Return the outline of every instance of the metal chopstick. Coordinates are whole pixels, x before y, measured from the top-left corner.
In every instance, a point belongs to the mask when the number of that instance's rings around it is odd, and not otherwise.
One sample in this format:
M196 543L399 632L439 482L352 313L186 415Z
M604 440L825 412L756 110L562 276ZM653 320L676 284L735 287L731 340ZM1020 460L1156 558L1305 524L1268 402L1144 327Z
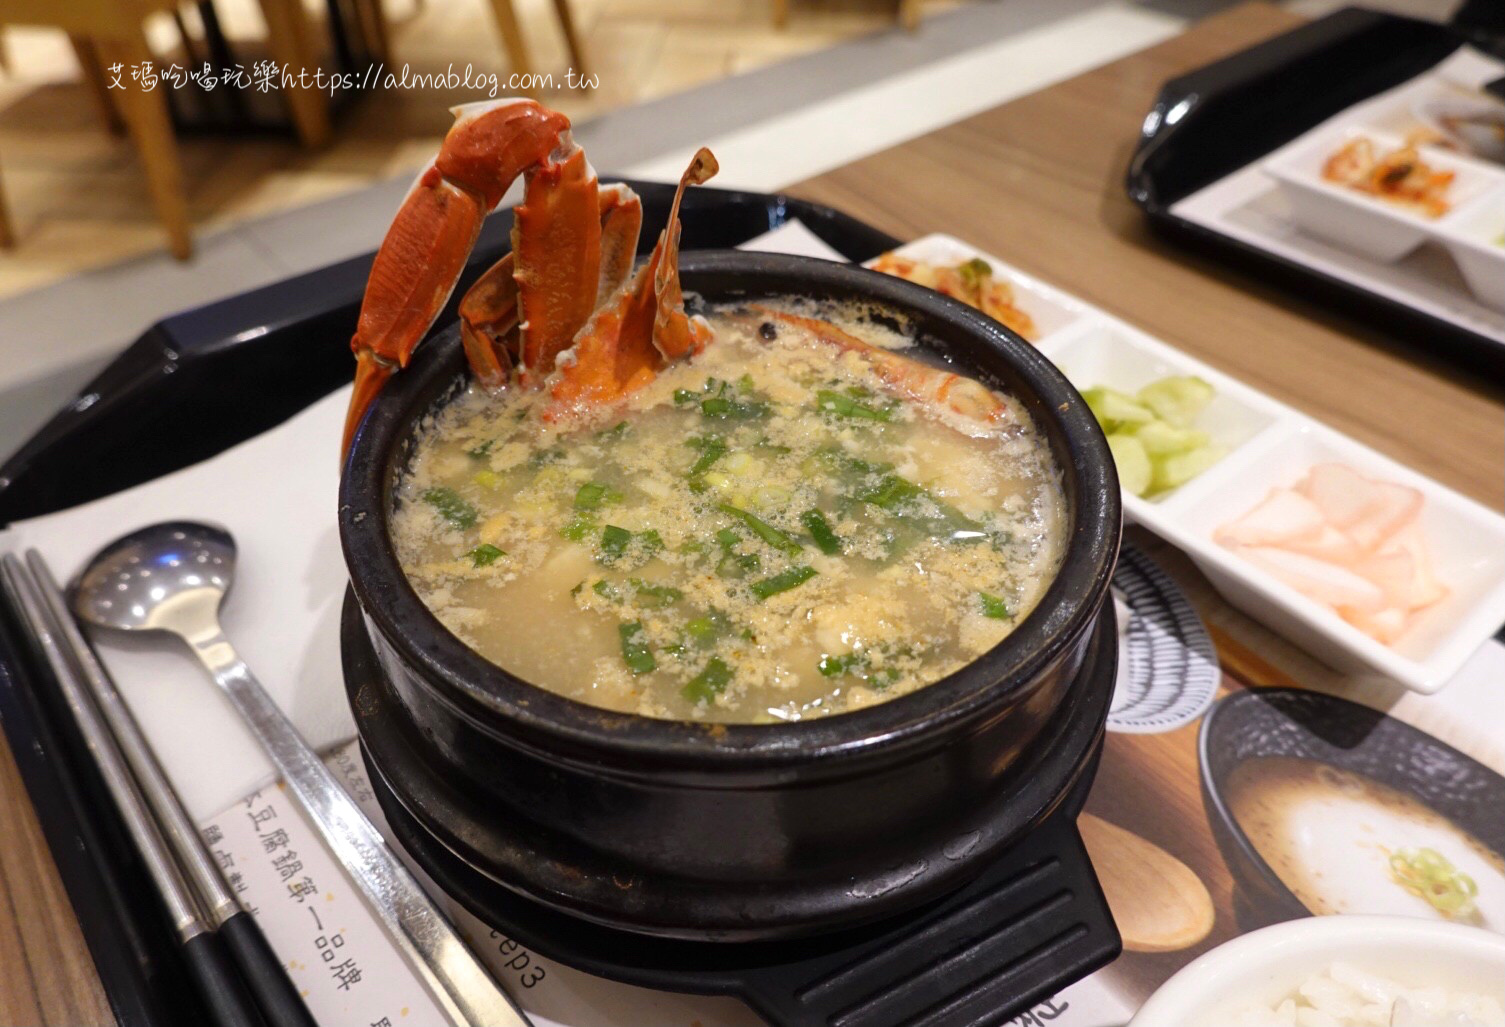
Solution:
M27 552L27 564L47 611L80 672L83 685L98 706L109 729L134 774L135 780L208 916L208 927L222 938L269 1022L282 1027L316 1027L316 1022L250 913L241 907L203 843L119 691L66 605L65 597L41 554L33 548Z
M43 600L41 591L26 568L10 553L0 559L0 579L13 606L20 615L37 648L52 671L87 746L158 891L172 927L179 938L185 962L220 1027L266 1027L266 1022L214 933L208 929L196 900L133 780L129 770L100 713L84 689Z

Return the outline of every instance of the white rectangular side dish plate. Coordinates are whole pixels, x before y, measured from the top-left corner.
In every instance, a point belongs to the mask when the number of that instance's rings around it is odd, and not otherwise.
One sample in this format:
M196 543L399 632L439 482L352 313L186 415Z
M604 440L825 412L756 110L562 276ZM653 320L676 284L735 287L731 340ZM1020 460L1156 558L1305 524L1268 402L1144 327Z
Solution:
M1455 176L1447 190L1448 210L1435 218L1398 203L1326 179L1322 174L1326 161L1354 139L1369 139L1377 156L1391 152L1405 145L1401 137L1351 124L1334 124L1311 132L1275 152L1263 162L1263 171L1278 183L1289 204L1292 219L1301 230L1369 258L1386 263L1397 261L1426 241L1438 242L1452 253L1472 291L1481 302L1500 310L1505 287L1494 289L1487 275L1476 277L1459 256L1489 263L1497 276L1505 277L1505 248L1499 245L1498 213L1505 209L1505 170L1480 160L1427 145L1419 150L1423 162Z
M1196 424L1228 452L1219 462L1178 488L1150 498L1124 493L1126 518L1149 529L1186 553L1230 603L1341 671L1379 674L1423 694L1438 691L1505 621L1505 517L1100 310L948 235L929 235L899 248L897 254L927 263L953 264L978 256L990 262L997 276L1013 284L1017 305L1033 317L1039 333L1034 345L1080 389L1102 385L1129 392L1169 375L1196 375L1212 385L1217 394ZM1412 486L1424 495L1420 524L1430 544L1436 575L1450 590L1446 598L1420 612L1393 645L1383 644L1347 622L1336 611L1301 593L1213 540L1216 529L1256 506L1273 488L1293 486L1315 463L1341 462L1370 478Z

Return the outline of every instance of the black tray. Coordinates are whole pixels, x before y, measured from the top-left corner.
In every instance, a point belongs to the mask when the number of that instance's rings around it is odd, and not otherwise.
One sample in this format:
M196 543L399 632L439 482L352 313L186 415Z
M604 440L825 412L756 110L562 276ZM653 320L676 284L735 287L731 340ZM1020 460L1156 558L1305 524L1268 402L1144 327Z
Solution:
M208 458L279 423L352 378L354 365L348 345L371 258L369 254L164 319L150 328L0 467L0 524L52 512L118 491ZM116 1018L126 1025L202 1025L210 1022L190 984L148 878L68 716L55 682L26 647L13 612L0 601L0 719ZM850 260L862 261L897 245L899 241L836 210L784 196L699 188L685 195L683 248L728 248L796 218ZM489 218L456 295L507 249L512 216L504 212ZM666 219L674 188L658 183L632 183L644 201L645 225L639 251L647 252ZM437 323L454 318L453 300ZM331 453L318 450L308 459L332 459Z
M1265 282L1272 281L1374 326L1411 352L1438 356L1498 383L1505 372L1505 344L1423 312L1404 303L1170 213L1172 206L1183 198L1251 164L1330 117L1366 99L1418 76L1467 42L1498 53L1501 39L1477 23L1446 25L1356 8L1347 8L1164 83L1147 118L1127 173L1127 195L1146 212L1154 229L1198 252L1229 261Z

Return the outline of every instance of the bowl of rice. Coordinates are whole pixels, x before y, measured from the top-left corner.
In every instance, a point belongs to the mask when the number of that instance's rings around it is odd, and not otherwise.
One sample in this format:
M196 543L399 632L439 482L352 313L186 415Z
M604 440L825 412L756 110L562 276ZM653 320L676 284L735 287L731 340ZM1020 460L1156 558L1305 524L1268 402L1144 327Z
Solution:
M1505 937L1477 927L1402 917L1344 915L1301 919L1271 926L1229 941L1188 964L1155 992L1130 1023L1130 1027L1505 1027Z

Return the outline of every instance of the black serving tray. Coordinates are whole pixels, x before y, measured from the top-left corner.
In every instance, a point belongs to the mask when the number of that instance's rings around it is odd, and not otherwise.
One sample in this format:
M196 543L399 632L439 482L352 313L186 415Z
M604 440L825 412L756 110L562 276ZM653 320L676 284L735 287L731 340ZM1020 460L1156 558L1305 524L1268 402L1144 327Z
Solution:
M354 365L348 345L371 260L369 254L163 319L151 327L0 467L0 524L53 512L127 488L197 462L269 429L351 379ZM158 908L152 885L80 740L49 672L33 657L12 612L0 601L0 719L115 1015L125 1025L201 1025L211 1022L189 984L171 931ZM705 188L692 190L683 199L683 248L731 248L796 218L845 257L859 263L897 245L899 241L836 210L783 196ZM1057 935L1041 933L1042 959L1067 961L1080 976L1118 952L1117 934L1071 829L1036 838L1030 852L1046 854L1059 836L1063 859L1042 872L1045 884L1068 893L1066 931L1058 946L1045 944ZM507 250L512 217L506 211L489 218L455 295ZM666 219L674 188L663 184L631 182L644 201L645 227L639 252L647 252ZM1059 978L1059 969L1029 961L1020 972L1036 983L1017 988L1018 975L1002 977L1011 995L993 1013ZM453 300L436 322L443 325L455 317ZM327 459L331 454L311 451L308 459ZM1045 929L1026 915L1027 929ZM993 1014L968 1023L995 1022Z
M1447 25L1357 8L1347 8L1164 83L1148 115L1125 178L1128 195L1147 215L1156 231L1198 252L1213 256L1372 325L1410 351L1443 358L1497 383L1505 371L1505 345L1386 296L1172 214L1171 207L1185 197L1245 167L1341 111L1419 75L1466 43L1500 54L1502 26L1474 17Z
M0 525L86 502L208 458L283 421L351 379L355 365L348 346L372 256L368 254L168 317L152 326L0 467ZM780 195L699 188L687 191L683 203L683 249L731 248L796 218L849 260L861 262L897 245L898 240L831 208ZM459 297L474 279L509 249L510 210L489 217L455 293L435 324L452 323ZM667 217L674 187L658 183L628 182L642 197L645 221L638 252L647 254Z

